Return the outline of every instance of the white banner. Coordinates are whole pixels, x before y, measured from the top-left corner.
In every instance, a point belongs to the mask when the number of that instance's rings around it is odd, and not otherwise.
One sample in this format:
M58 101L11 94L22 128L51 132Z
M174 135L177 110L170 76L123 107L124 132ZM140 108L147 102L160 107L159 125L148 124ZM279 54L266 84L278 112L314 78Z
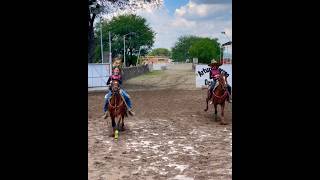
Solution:
M208 87L210 84L212 80L212 79L209 78L209 76L211 68L207 65L196 65L195 71L196 77L196 86L197 88ZM229 85L232 86L232 65L230 64L223 64L223 65L219 67L221 68L227 72L228 72L229 75L228 80Z

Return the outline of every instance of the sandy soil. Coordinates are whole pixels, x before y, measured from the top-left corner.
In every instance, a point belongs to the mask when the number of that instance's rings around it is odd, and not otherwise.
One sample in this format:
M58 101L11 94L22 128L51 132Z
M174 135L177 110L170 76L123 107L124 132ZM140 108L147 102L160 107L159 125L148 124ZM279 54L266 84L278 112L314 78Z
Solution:
M102 110L104 93L92 93L88 94L88 98L89 102L88 107L89 112L88 123L88 149L89 162L88 167L90 180L104 180L125 179L129 180L154 179L182 179L186 180L215 179L231 179L232 157L232 117L231 113L232 107L228 104L225 110L225 119L229 124L225 126L221 125L213 120L213 107L209 105L209 111L204 113L206 90L195 89L195 77L190 64L183 64L181 65L172 65L166 71L152 75L145 75L127 81L124 86L128 91L132 98L136 115L137 116L125 118L125 123L126 131L120 132L119 139L115 140L109 136L111 129L111 124L110 119L106 120L102 118Z

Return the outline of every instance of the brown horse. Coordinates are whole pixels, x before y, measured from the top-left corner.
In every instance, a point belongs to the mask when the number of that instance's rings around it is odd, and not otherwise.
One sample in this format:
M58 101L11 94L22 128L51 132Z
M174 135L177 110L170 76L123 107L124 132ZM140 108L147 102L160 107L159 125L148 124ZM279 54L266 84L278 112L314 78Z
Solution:
M212 100L215 110L215 119L217 122L217 106L220 105L221 107L221 120L220 124L224 125L228 124L225 122L224 115L224 111L225 103L228 97L227 84L227 79L224 74L221 74L218 78L217 80L219 84L218 85L213 91L210 97L212 98ZM205 111L209 110L208 109L208 101L211 99L207 99L206 102L206 107Z
M112 123L113 132L112 132L111 136L114 136L115 130L124 131L124 118L126 114L126 106L124 100L121 95L120 90L120 85L118 80L112 80L111 86L112 94L111 98L109 99L108 110L109 110ZM118 118L118 122L116 124L116 118Z

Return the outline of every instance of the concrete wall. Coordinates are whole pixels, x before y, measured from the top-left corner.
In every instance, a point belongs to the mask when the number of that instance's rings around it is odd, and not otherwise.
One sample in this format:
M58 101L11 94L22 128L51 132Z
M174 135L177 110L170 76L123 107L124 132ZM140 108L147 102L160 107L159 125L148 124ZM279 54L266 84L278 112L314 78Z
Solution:
M164 64L151 64L152 66L152 70L165 70L168 64L166 63L162 63Z

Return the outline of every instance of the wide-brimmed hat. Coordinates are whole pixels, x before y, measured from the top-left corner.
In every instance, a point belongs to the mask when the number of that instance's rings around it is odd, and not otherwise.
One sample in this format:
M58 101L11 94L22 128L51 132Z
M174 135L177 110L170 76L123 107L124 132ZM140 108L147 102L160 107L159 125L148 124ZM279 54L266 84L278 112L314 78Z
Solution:
M219 63L214 59L212 59L210 64L207 65L210 66L216 66L214 65L218 66L221 64Z

